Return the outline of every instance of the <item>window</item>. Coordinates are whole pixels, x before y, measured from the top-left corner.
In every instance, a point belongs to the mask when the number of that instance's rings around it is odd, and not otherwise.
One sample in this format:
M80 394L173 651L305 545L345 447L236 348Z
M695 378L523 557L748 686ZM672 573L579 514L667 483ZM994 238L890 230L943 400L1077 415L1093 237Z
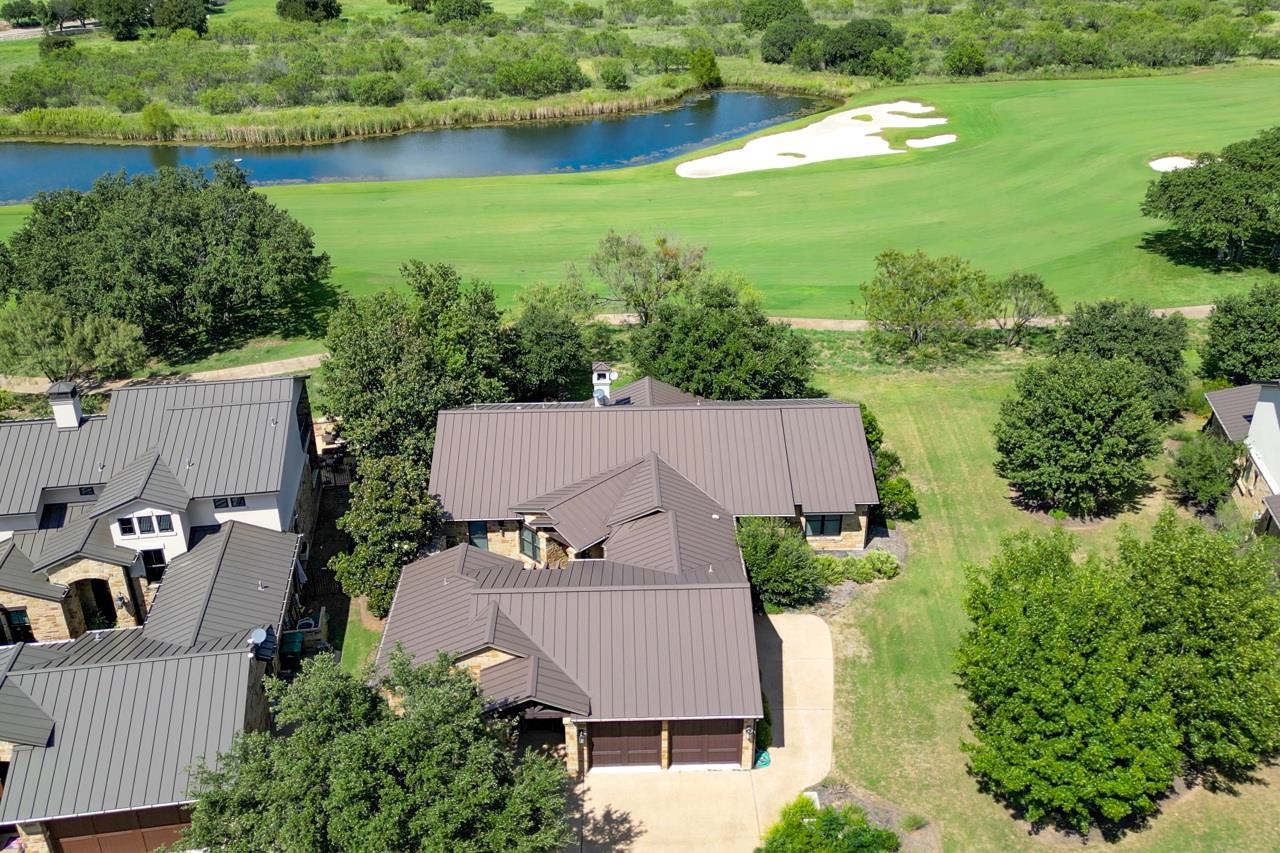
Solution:
M155 516L155 520L157 528L161 533L169 533L173 532L172 516L167 514L160 514Z
M39 529L46 530L57 529L63 527L65 522L67 506L65 503L54 503L47 504L43 507L39 524Z
M230 505L234 508L242 508L246 506L246 498L243 496L230 497Z
M4 619L7 626L7 632L12 642L35 642L35 638L30 625L26 609L19 608L11 610L0 609L0 614Z
M154 533L154 525L153 518L148 515L142 515L135 518L136 523L139 533L143 535L149 535Z
M246 498L243 496L232 496L232 497L213 498L213 505L215 509L242 508L246 506Z
M482 521L473 521L468 523L468 534L470 545L488 551L487 527L486 523Z
M129 517L122 517L117 520L121 536L132 536L136 533L133 519Z
M149 583L157 583L162 579L167 563L163 549L148 549L141 551L142 561L146 571L146 576Z
M92 486L81 486L78 491L80 496L86 497L95 496L95 488Z
M216 509L227 509L229 505L229 501L228 498L213 498L213 507Z
M805 535L809 537L822 536L839 536L841 529L842 515L814 515L805 517Z
M523 526L520 531L520 553L535 562L541 562L541 548L536 531L529 527Z

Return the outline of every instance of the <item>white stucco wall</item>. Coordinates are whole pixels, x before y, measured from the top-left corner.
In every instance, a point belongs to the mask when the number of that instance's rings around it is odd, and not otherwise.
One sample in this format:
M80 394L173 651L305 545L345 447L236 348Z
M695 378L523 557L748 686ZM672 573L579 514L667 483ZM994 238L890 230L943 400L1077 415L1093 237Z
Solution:
M188 508L189 523L193 526L217 525L234 520L277 531L283 529L277 502L277 495L273 493L266 494L245 495L246 506L221 509L214 508L212 499L203 499L192 501Z
M1262 386L1250 427L1250 431L1246 441L1252 460L1273 494L1280 493L1280 386Z
M171 560L186 551L189 527L185 513L175 513L165 509L159 509L140 503L133 503L111 514L111 530L114 543L119 546L137 551L156 549L164 549L166 561ZM149 535L139 534L128 536L121 534L118 519L122 517L135 517L135 530L137 530L136 518L141 515L170 515L173 522L173 531L165 533L155 532Z

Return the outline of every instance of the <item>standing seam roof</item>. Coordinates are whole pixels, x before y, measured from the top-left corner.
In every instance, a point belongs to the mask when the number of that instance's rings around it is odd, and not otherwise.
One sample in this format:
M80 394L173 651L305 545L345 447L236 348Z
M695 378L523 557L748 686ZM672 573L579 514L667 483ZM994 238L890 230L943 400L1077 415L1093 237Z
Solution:
M1251 384L1232 388L1206 392L1205 396L1222 430L1230 441L1239 442L1247 438L1250 430L1250 421L1254 413L1262 388L1261 384Z

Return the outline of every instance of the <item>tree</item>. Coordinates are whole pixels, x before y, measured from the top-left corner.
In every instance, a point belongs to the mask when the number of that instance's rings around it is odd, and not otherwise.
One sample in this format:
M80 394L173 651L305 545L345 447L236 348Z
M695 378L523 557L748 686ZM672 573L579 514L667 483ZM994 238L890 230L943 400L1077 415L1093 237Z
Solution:
M384 292L362 299L344 298L331 319L326 344L331 356L320 368L320 380L330 411L342 420L342 431L361 458L404 455L424 467L429 464L438 410L508 399L510 339L502 324L493 288L476 280L465 286L453 266L411 261L400 268L411 295Z
M1126 358L1141 366L1147 373L1147 389L1155 415L1164 420L1174 419L1180 411L1187 383L1183 352L1190 345L1185 318L1176 313L1163 317L1157 316L1147 307L1134 302L1105 300L1096 303L1076 305L1060 334L1057 345L1057 352L1090 355L1102 359Z
M163 141L172 139L177 129L177 123L164 105L158 102L153 101L148 103L142 108L140 117L143 130L149 137Z
M827 28L814 22L806 16L788 18L770 23L764 31L760 41L761 58L765 63L782 64L792 61L793 53L797 45L807 40L821 41L822 36L827 32Z
M1105 360L1073 353L1028 366L1016 381L1014 395L1003 403L994 433L998 457L996 469L1028 504L1047 509L1060 509L1078 517L1111 511L1135 497L1151 480L1144 463L1160 450L1160 433L1146 391L1147 375L1140 366L1126 360Z
M819 809L809 797L802 795L782 809L780 820L766 832L758 853L801 853L805 851L847 851L851 853L891 853L900 849L900 843L894 831L873 827L869 824L864 811L858 807L850 805L839 808L829 805Z
M1202 351L1202 373L1209 378L1223 378L1236 385L1280 379L1280 278L1259 284L1247 294L1231 295L1220 299L1209 316L1206 342Z
M402 653L393 655L386 685L397 711L393 712L378 688L342 671L328 654L308 659L292 683L269 678L267 688L279 733L249 732L239 734L214 768L200 765L194 775L195 805L183 845L239 853L268 850L284 853L310 853L379 850L509 850L518 853L548 853L568 843L567 780L561 761L532 751L516 758L507 721L487 717L477 681L442 658L414 668Z
M585 289L580 280L573 277L556 286L538 284L519 293L520 309L513 328L517 352L513 389L520 400L563 399L588 376L592 358L589 349L588 328L594 320L595 297Z
M822 574L811 548L796 528L784 525L779 519L748 517L739 522L738 539L746 569L752 584L766 607L779 609L803 606L819 600L825 595Z
M10 265L0 264L0 289L15 293L46 292L58 298L73 317L106 316L139 326L150 354L177 360L233 345L255 336L316 334L321 328L333 294L329 281L329 256L315 251L312 232L253 189L242 171L226 161L214 164L211 175L191 168L160 168L153 174L130 176L120 173L100 177L89 192L66 190L36 195L30 215L9 242Z
M951 76L980 76L985 73L987 61L985 48L977 42L969 38L962 37L952 42L944 53L943 64L946 73Z
M1034 273L1014 272L995 284L994 322L1003 335L1005 346L1017 346L1022 343L1025 330L1034 320L1058 314L1061 309L1057 297L1046 285L1042 277Z
M502 93L523 97L536 98L588 88L591 82L572 57L557 48L545 47L532 57L508 60L499 65L494 75L494 83Z
M604 282L614 300L621 303L627 311L635 314L640 327L647 326L661 303L699 276L704 270L705 248L684 246L665 237L656 238L653 250L647 249L642 239L635 235L623 236L611 230L602 240L588 262L589 269Z
M771 23L792 18L812 19L810 13L802 0L747 0L741 6L739 19L744 30L748 35L765 30Z
M286 20L321 23L328 20L339 18L343 12L339 0L277 0L276 7L277 15Z
M159 29L171 33L181 29L189 29L200 35L206 34L208 29L207 16L203 0L157 0L153 14L155 26Z
M1180 499L1205 511L1213 511L1230 493L1240 474L1241 447L1209 432L1200 432L1181 447L1168 473L1171 489Z
M672 384L688 392L712 399L725 400L784 399L812 396L813 349L811 342L784 323L770 321L762 310L759 297L738 280L721 276L709 276L661 303L651 324L634 329L631 341L632 360L638 372Z
M714 52L708 47L695 47L690 53L690 70L698 87L702 89L709 89L720 88L723 84L723 79Z
M1121 533L1117 573L1127 580L1153 670L1164 680L1187 768L1194 774L1226 782L1244 780L1261 760L1275 756L1280 746L1280 597L1275 584L1275 568L1257 548L1240 550L1235 542L1192 521L1179 521L1171 509L1165 509L1145 542L1130 532Z
M428 467L419 460L403 456L360 457L356 477L352 485L349 510L337 521L337 527L353 539L352 551L333 555L328 565L350 597L366 596L370 612L380 617L387 615L394 597L402 567L413 560L442 528L441 507L428 491Z
M459 21L474 20L493 12L493 5L487 0L433 0L433 12L436 22L441 24L456 20Z
M825 67L851 74L867 74L873 72L871 57L878 50L891 50L902 45L904 38L901 32L895 29L890 22L882 19L869 18L853 20L840 27L826 30L823 36L823 55Z
M880 354L901 353L928 348L943 351L962 343L985 313L979 296L986 287L987 276L963 259L953 256L930 258L919 250L909 255L897 250L886 250L876 257L876 275L860 287L866 306L866 316L872 327L871 344Z
M882 80L898 83L906 81L915 71L915 61L910 51L903 47L897 47L882 47L875 50L870 56L869 71Z
M15 27L35 26L39 24L41 19L41 6L32 0L8 0L0 9L0 17Z
M14 306L0 314L0 360L13 372L42 375L52 382L112 378L128 375L146 362L146 350L137 326L109 317L94 315L83 318L74 318L57 298L37 291L26 294Z
M629 74L626 62L620 59L607 59L601 61L597 68L601 84L607 89L614 91L623 91L629 88Z
M118 41L127 41L137 39L142 29L151 24L151 0L92 0L91 8L100 25Z
M1005 540L999 553L985 566L969 568L965 608L972 624L959 647L957 673L971 706L973 740L963 744L971 769L986 789L1013 806L1035 825L1055 824L1084 833L1096 824L1106 827L1155 813L1157 797L1169 790L1180 761L1174 711L1159 674L1151 670L1140 635L1142 620L1125 579L1095 557L1078 564L1073 558L1074 540L1060 529L1039 538L1023 533Z

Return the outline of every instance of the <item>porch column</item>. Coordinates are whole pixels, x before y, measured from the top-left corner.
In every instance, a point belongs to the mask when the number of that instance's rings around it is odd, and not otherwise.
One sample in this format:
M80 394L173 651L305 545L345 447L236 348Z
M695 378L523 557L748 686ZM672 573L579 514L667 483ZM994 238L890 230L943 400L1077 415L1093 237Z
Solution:
M754 767L755 751L754 735L756 721L749 719L742 720L742 742L741 769L750 770Z
M587 768L586 744L579 744L579 731L585 732L585 726L581 728L566 716L563 720L565 731L565 743L566 769L571 777L581 777Z
M669 721L663 719L661 730L660 765L663 770L669 769L670 765Z
M53 844L47 832L47 827L42 823L17 824L18 833L23 844L25 853L53 853Z

